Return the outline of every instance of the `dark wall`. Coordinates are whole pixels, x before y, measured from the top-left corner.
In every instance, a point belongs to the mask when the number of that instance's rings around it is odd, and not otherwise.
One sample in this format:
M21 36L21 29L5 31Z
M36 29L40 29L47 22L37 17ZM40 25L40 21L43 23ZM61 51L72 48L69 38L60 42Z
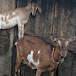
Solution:
M35 36L39 36L45 38L46 36L46 40L44 40L48 42L51 34L55 37L60 38L58 37L68 38L72 37L76 35L76 11L75 13L76 9L76 1L74 0L16 0L16 8L19 7L23 7L27 5L28 3L33 2L38 4L41 8L42 9L42 13L40 14L37 10L37 13L35 17L34 17L31 15L30 14L30 18L28 22L25 26L25 34L33 34ZM76 60L75 56L76 58L76 54L73 53L76 53L76 41L72 41L74 42L70 43L68 55L67 56L64 63L59 65L58 70L57 70L55 75L58 76L75 76L76 74L74 73L76 73L75 69L76 67L73 66L76 66ZM21 73L23 76L25 75L30 76L31 73L31 76L33 76L35 73L35 71L31 72L33 71L28 68L29 67L24 67L23 63L21 69ZM15 40L17 37L17 28L15 28ZM49 76L48 73L46 73L44 74L43 72L42 76L47 76L45 75ZM25 69L24 71L22 70Z

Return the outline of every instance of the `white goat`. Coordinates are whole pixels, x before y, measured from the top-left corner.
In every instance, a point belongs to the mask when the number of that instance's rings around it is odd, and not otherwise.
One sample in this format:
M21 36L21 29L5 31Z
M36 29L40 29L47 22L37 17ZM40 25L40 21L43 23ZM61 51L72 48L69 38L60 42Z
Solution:
M5 12L1 14L0 15L0 29L8 29L13 27L17 25L18 23L18 38L21 39L24 35L24 25L28 22L30 14L32 13L33 17L36 13L37 8L41 14L41 8L37 5L33 3L32 3L30 4L29 4L25 7L19 8Z

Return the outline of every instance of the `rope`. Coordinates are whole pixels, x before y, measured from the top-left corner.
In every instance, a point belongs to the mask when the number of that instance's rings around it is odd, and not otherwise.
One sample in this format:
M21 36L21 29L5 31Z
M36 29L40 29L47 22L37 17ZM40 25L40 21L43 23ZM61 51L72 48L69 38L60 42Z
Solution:
M52 59L54 63L59 64L59 62L56 62L53 57L54 57L54 52L55 48L53 48L52 53Z

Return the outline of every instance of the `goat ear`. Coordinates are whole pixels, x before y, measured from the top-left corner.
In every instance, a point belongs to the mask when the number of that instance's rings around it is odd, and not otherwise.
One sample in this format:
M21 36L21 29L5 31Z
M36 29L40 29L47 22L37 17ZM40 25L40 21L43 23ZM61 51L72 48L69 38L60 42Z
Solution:
M71 42L73 40L70 38L69 37L67 41Z
M28 11L31 7L31 3L27 5L26 8Z
M68 38L68 41L71 42L75 40L76 40L76 36L71 37L73 38Z
M38 10L41 14L42 12L42 11L40 7L38 5Z

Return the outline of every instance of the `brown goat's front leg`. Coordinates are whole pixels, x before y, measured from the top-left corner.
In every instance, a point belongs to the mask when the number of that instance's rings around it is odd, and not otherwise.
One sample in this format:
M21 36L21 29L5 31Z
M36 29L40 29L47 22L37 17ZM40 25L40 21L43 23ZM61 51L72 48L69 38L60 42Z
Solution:
M18 71L20 67L21 62L21 58L17 56L17 59L15 69L15 76L17 76Z
M41 75L42 71L41 69L37 69L36 76L40 76Z
M50 71L50 76L54 76L54 71L52 71L51 73Z

